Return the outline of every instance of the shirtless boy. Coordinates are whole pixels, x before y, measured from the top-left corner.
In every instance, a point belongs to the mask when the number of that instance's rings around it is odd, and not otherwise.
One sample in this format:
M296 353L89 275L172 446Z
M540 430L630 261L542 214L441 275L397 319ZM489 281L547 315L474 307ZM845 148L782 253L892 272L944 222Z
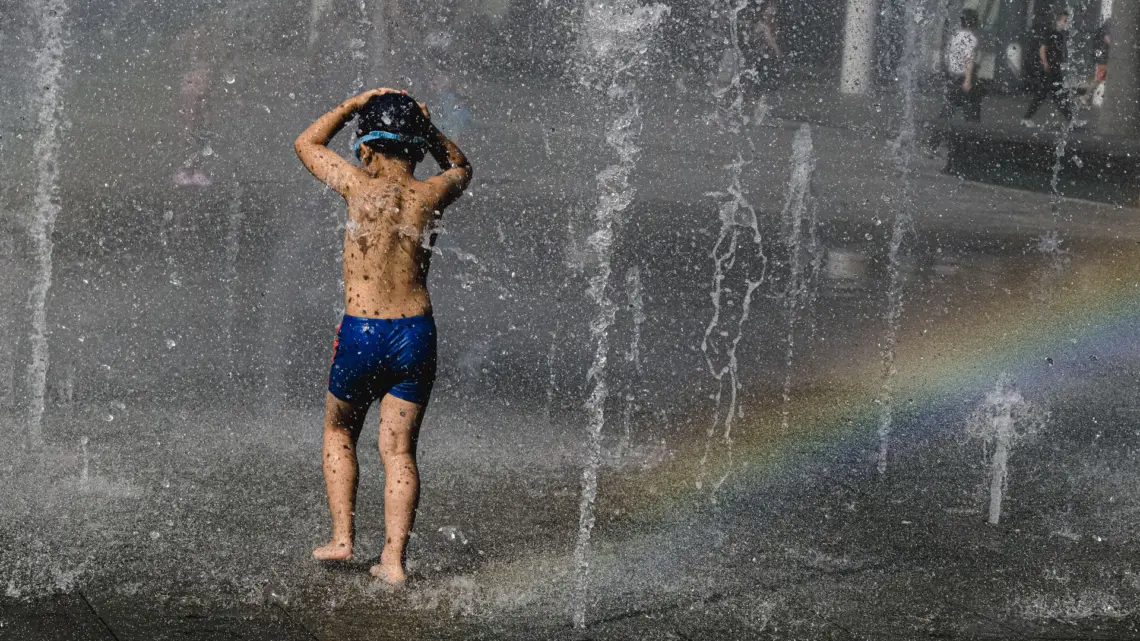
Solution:
M346 313L338 329L326 398L323 453L323 469L333 525L331 541L312 553L317 560L346 560L352 557L357 476L356 445L369 405L380 400L379 448L386 478L384 517L386 537L380 563L371 568L371 575L398 587L406 581L404 554L418 503L419 483L415 454L418 432L434 381L436 365L436 332L426 284L431 254L430 245L423 240L431 222L466 189L473 172L464 154L431 123L427 109L404 92L385 88L360 93L321 117L299 136L294 147L302 163L315 177L346 199L348 214L343 250ZM354 148L361 165L355 166L328 148L327 143L354 115L358 117L357 138ZM441 173L421 182L412 173L427 152L440 164Z

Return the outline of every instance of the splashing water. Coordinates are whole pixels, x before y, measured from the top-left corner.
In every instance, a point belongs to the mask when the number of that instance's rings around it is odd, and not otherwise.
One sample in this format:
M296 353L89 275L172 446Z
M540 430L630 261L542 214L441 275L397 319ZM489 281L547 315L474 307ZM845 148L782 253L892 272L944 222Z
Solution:
M799 310L803 306L810 292L810 277L815 270L805 272L803 243L805 215L810 206L811 194L811 182L815 164L812 136L810 126L805 124L799 128L793 142L792 170L782 216L786 235L785 241L789 252L789 275L785 298L786 345L786 369L782 400L784 405L781 414L781 428L786 432L789 426L789 406L791 399L792 372L794 363L796 327ZM814 221L809 220L808 249L809 256L816 256Z
M310 55L315 48L320 38L319 26L320 22L324 15L330 0L310 0L309 25L308 44Z
M580 80L586 87L604 91L608 110L618 114L608 127L605 140L619 160L597 175L599 199L593 215L595 228L587 243L595 272L589 276L587 294L597 310L589 328L595 356L587 374L587 381L591 388L586 404L588 439L587 463L583 471L578 540L574 554L576 573L576 594L573 619L574 627L584 628L586 624L589 543L595 522L595 507L601 452L601 436L605 421L605 405L608 394L606 372L609 350L609 331L615 320L616 306L608 293L614 237L621 223L621 214L634 199L634 191L629 182L638 151L637 142L641 127L640 109L631 70L642 61L655 28L669 10L662 5L639 6L632 0L620 0L607 4L586 3L583 47L585 53Z
M550 332L551 342L548 352L547 365L547 380L545 416L547 423L551 423L553 412L555 394L557 390L557 366L558 340L564 330L564 315L558 314L555 320L555 328ZM584 265L583 257L577 249L575 241L576 237L574 219L572 215L567 224L567 241L564 245L565 256L563 261L564 269L559 289L565 291L570 287L571 278L580 275Z
M1050 187L1051 192L1049 205L1053 228L1040 238L1037 247L1044 256L1047 263L1042 273L1039 289L1039 299L1043 301L1051 301L1055 285L1069 260L1068 253L1063 247L1063 238L1059 230L1061 220L1060 207L1061 203L1060 184L1060 176L1064 163L1070 138L1075 127L1081 104L1080 100L1070 100L1073 117L1063 128L1054 148L1054 161L1051 168ZM1074 38L1075 34L1071 32L1069 38Z
M559 323L559 327L550 332L550 345L547 357L547 375L546 402L544 411L547 424L551 423L553 415L553 411L554 397L557 385L557 369L556 365L557 353L557 342L561 327Z
M998 379L993 390L987 394L983 402L970 417L967 426L967 435L983 441L990 458L990 499L988 522L996 526L1000 520L1003 497L1008 482L1009 462L1013 447L1017 442L1034 435L1044 427L1047 416L1033 405L1026 401L1007 375L1002 374Z
M718 103L718 114L729 132L738 138L748 140L748 157L739 149L733 163L728 165L729 181L724 191L707 194L721 200L718 212L721 225L718 237L710 254L714 265L713 287L710 293L713 311L702 340L701 349L710 372L717 384L714 417L706 433L706 445L696 483L698 488L702 488L712 445L719 427L722 440L727 447L730 470L732 463L732 430L735 420L740 417L737 348L743 336L743 328L749 317L753 293L766 281L768 261L765 254L756 211L743 194L742 177L754 154L753 142L742 134L750 119L745 111L742 77L745 72L739 63L744 57L741 47L738 21L740 12L748 6L748 0L739 0L728 9L731 56L736 60L731 77L712 92ZM739 312L734 335L720 328L723 309L738 302L724 282L739 260L742 266L744 295L739 296ZM760 274L756 277L749 269L748 249L752 250L760 264ZM728 401L722 418L720 414L727 377ZM723 350L716 345L715 338L726 338L728 344ZM718 488L727 477L727 473L713 487Z
M616 458L620 459L630 447L632 414L636 398L634 391L642 373L642 366L640 348L642 325L647 318L644 311L644 300L640 270L636 265L628 270L626 276L626 289L631 316L632 325L630 345L625 355L625 360L632 365L635 375L628 378L622 420L622 436L616 451Z
M90 472L89 468L88 437L82 437L80 440L80 470L78 484L80 492L83 493L90 491Z
M61 209L58 191L61 115L61 74L68 33L65 21L68 6L64 0L47 0L40 5L39 24L41 45L34 64L36 71L35 86L43 90L36 98L37 125L40 133L34 144L36 185L34 197L34 214L29 231L37 263L29 299L32 330L30 338L31 356L27 374L29 394L28 441L36 448L43 443L42 422L45 409L46 378L49 365L49 347L47 337L46 309L47 295L52 283L53 266L52 259L53 248L52 235L56 219Z
M469 266L470 270L457 268L457 277L462 288L470 292L476 284L486 284L497 293L499 300L506 300L514 298L516 294L492 275L488 267L473 254L455 247L433 246L432 251L437 255L452 254L463 265Z
M368 40L374 28L365 0L358 0L357 7L359 14L357 20L358 35L350 41L349 47L357 72L353 85L353 93L357 94L364 91L366 79L369 72Z
M228 364L232 376L235 367L234 338L233 334L236 303L235 299L238 282L237 262L240 251L240 236L243 217L242 207L243 189L240 183L236 183L227 214L227 232L225 244L225 262L226 306L223 319L223 330L226 340Z
M908 3L904 13L905 35L902 59L906 62L900 65L900 81L903 91L903 100L899 133L893 144L894 161L899 180L899 190L892 208L893 222L888 254L888 285L885 317L886 331L881 357L881 370L882 382L880 399L881 411L877 432L879 443L876 468L881 475L886 473L889 453L890 439L893 422L893 386L896 373L895 360L899 325L903 309L902 273L900 267L900 254L905 234L913 225L913 164L916 148L916 111L915 96L919 65L923 57L919 54L920 38L920 26L924 19L924 2L920 1L917 5Z
M640 374L642 370L642 364L640 347L642 328L643 323L647 320L644 309L644 295L640 268L635 266L628 270L626 276L626 290L631 314L632 328L630 345L625 357L626 361L632 364L636 373Z

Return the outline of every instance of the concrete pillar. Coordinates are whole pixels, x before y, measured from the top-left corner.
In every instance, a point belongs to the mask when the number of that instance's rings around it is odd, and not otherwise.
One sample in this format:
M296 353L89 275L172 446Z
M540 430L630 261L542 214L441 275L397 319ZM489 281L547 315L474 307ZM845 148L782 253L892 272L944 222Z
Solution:
M1138 32L1140 28L1140 0L1116 0L1110 4L1113 21L1113 45L1110 56L1108 79L1105 86L1105 97L1098 128L1101 133L1121 135L1137 133L1140 128L1140 50L1138 46Z
M878 9L876 0L847 0L847 6L841 79L841 92L847 94L865 94L871 90L873 75L876 16Z

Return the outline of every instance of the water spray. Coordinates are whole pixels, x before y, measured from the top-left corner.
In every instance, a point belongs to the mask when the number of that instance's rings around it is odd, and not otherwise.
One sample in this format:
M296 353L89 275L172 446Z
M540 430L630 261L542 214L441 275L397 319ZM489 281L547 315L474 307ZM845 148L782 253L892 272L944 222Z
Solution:
M701 349L710 373L717 384L714 417L707 430L705 447L696 483L698 490L703 487L712 446L718 434L727 448L730 470L732 463L732 431L735 421L742 416L738 400L739 390L737 348L743 336L744 327L749 317L754 293L767 279L768 260L765 253L756 210L745 196L742 178L746 168L750 167L755 151L749 139L747 151L738 149L735 160L727 166L730 178L724 190L706 194L719 200L718 215L721 224L717 240L710 254L714 268L713 285L710 294L713 310L701 343ZM730 49L727 53L734 61L731 75L711 92L718 102L718 114L729 132L738 138L748 140L742 133L750 121L744 105L745 93L742 82L745 73L740 64L744 57L741 49L739 15L749 5L749 0L735 0L728 9ZM739 296L740 310L734 332L720 328L723 307L736 303L724 282L737 262L748 263L747 250L751 250L760 264L758 274L743 265L743 294ZM716 345L716 338L728 339L723 350ZM714 485L714 491L727 479L727 472ZM728 388L727 404L723 401L726 384Z
M669 8L662 5L642 6L633 0L619 0L606 4L586 3L583 41L584 59L580 69L582 85L589 91L599 91L609 111L617 114L606 130L605 141L618 160L597 175L599 199L593 214L595 228L587 242L593 273L588 276L587 296L596 309L589 329L595 356L586 376L590 391L586 404L588 443L587 460L582 476L578 538L574 554L576 574L576 597L574 601L573 623L576 628L585 628L589 571L589 544L595 522L595 509L601 453L601 438L605 420L605 406L609 390L606 377L609 352L609 331L615 321L617 306L609 295L614 239L622 223L621 215L633 201L635 193L629 181L639 150L637 143L641 128L640 106L634 81L636 67L643 63L649 40Z
M786 341L785 363L786 369L782 397L781 426L785 434L789 428L789 407L791 400L792 372L794 364L796 329L799 311L809 296L811 280L813 274L811 257L815 254L814 220L804 220L811 207L811 183L815 162L811 128L805 124L799 128L793 142L792 169L782 216L786 235L785 243L789 252L789 270L788 283L784 293ZM805 260L804 249L805 221L808 226L808 260Z
M879 474L886 474L889 453L891 432L893 427L895 362L899 327L903 309L903 279L900 266L903 241L913 225L913 167L917 143L916 89L919 67L922 57L919 53L920 26L924 20L925 0L907 4L904 11L905 34L900 77L900 82L903 89L903 101L899 132L893 144L894 163L899 180L899 190L892 207L893 222L888 251L888 271L889 285L887 290L885 319L886 331L881 352L881 373L880 414L877 432L879 443L876 465Z
M59 177L62 95L61 78L68 31L66 23L67 5L65 0L46 0L39 4L38 14L40 45L34 64L36 89L42 92L35 97L36 122L39 134L34 144L35 183L34 212L29 231L35 260L35 267L29 299L32 331L30 337L31 355L27 375L29 393L28 442L36 449L43 444L42 422L46 407L45 393L49 359L49 348L47 334L46 304L53 277L53 231L61 206L59 200Z
M1003 499L1008 484L1009 462L1014 446L1021 441L1033 436L1043 429L1047 415L1025 400L1007 375L1002 374L998 379L993 390L987 394L983 402L970 417L967 424L967 435L983 442L990 460L989 472L990 492L988 524L999 525Z

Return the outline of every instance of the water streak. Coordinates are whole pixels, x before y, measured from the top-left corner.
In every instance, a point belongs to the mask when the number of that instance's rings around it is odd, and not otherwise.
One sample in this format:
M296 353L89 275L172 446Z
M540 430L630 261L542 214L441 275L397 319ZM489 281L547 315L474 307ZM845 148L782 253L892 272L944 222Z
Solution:
M1039 289L1039 298L1044 301L1051 301L1054 288L1069 260L1068 251L1063 247L1064 241L1060 232L1061 212L1060 176L1063 168L1069 142L1075 127L1081 104L1080 100L1070 100L1073 118L1063 128L1054 148L1054 161L1051 168L1050 187L1050 210L1052 229L1042 235L1037 244L1038 251L1042 253L1046 260L1046 265L1042 273ZM1070 32L1071 39L1075 36Z
M632 365L635 375L627 378L625 401L622 418L622 436L616 451L616 458L621 459L630 447L632 438L631 431L632 415L636 399L635 388L640 381L642 373L641 346L642 325L647 319L644 309L644 298L639 267L635 266L626 271L626 289L632 324L630 344L625 355L626 362Z
M365 0L357 0L358 15L357 22L358 36L349 41L349 47L353 64L356 69L356 76L353 83L353 94L359 94L365 90L365 85L370 69L368 51L368 40L372 34L373 24Z
M902 245L906 234L913 227L913 168L916 149L916 88L920 63L922 59L919 49L920 26L924 20L925 1L906 4L904 15L905 33L901 64L899 69L903 98L899 132L893 144L893 153L899 188L892 205L893 223L888 252L888 285L885 318L886 332L881 353L881 373L880 416L877 432L879 443L876 468L880 474L886 474L894 409L894 379L897 372L895 363L898 332L903 309L903 284L900 266Z
M557 369L556 365L557 353L557 341L560 333L561 325L561 320L557 328L550 332L550 344L547 357L547 375L548 379L546 393L545 418L546 424L551 424L553 413L554 398L557 385Z
M225 245L225 268L226 306L224 310L223 327L227 349L228 366L232 377L236 366L234 349L235 341L234 335L236 300L236 291L238 284L238 274L237 263L240 251L241 227L243 221L242 202L244 193L241 183L235 183L235 188L229 206L227 214L227 231Z
M88 446L89 438L85 436L80 439L80 468L78 486L81 493L87 493L90 489L90 480L89 459Z
M508 300L516 297L515 293L493 276L489 268L473 254L455 247L433 245L430 250L436 255L442 255L449 253L454 257L459 260L461 265L469 266L470 270L459 268L455 270L462 290L471 291L475 285L482 283L491 287L497 294L498 300Z
M320 38L320 33L319 29L321 20L322 20L332 0L310 0L308 45L310 54L314 52Z
M17 354L19 341L13 333L17 331L18 317L10 308L6 308L0 316L0 370L0 411L12 409L16 403L18 359ZM0 224L0 270L4 275L0 277L0 295L7 299L19 282L14 231L9 224ZM7 210L0 213L0 220L13 220L14 218ZM0 154L4 153L4 147L0 144Z
M576 628L585 628L589 571L589 543L595 523L595 509L601 453L601 441L608 390L606 374L609 351L609 331L615 320L617 308L608 291L611 275L614 238L621 224L621 213L633 202L634 190L629 181L638 153L637 141L641 128L640 105L635 89L633 69L642 62L654 30L669 9L661 5L640 6L633 0L620 0L606 4L586 3L583 46L585 53L580 79L585 87L604 90L606 112L618 114L608 126L605 141L618 160L597 175L599 199L593 215L595 229L586 243L594 272L588 276L587 296L597 309L589 327L595 355L587 374L587 382L591 388L586 404L588 445L587 460L582 475L578 538L574 554L576 574L576 597L574 601L573 623Z
M702 487L711 450L718 431L727 449L730 469L732 464L732 430L735 420L742 416L738 401L739 390L737 350L748 318L754 293L766 281L768 264L756 211L745 196L742 177L755 154L753 143L743 133L750 120L744 104L745 92L742 79L746 72L741 65L744 55L741 48L739 15L748 5L748 0L738 0L727 9L731 50L727 54L733 58L732 75L726 79L719 76L712 92L717 101L718 117L733 138L747 141L747 152L738 148L735 160L727 166L730 178L724 190L707 194L720 200L718 215L721 224L717 240L710 254L714 266L713 286L710 294L713 312L702 339L701 348L711 375L717 383L714 416L707 431L705 448L696 482L698 489ZM735 297L724 282L739 260L741 264L743 294ZM740 305L734 332L720 327L726 307ZM756 261L760 262L759 274L755 275L751 269ZM715 343L718 338L727 339L727 345L722 348ZM725 383L729 388L726 406L723 399ZM722 484L726 476L718 480L714 488ZM748 257L748 249L756 255Z
M789 269L787 286L784 294L786 339L785 364L786 368L782 399L781 428L786 433L789 426L789 407L791 400L792 372L794 367L796 327L800 309L804 307L810 292L811 278L817 269L810 269L813 265L818 265L818 251L815 245L815 226L811 220L805 221L809 224L807 255L805 261L804 234L805 215L809 211L811 196L811 182L815 163L812 136L810 126L804 123L798 130L793 142L792 170L782 216L786 235L785 242L789 255Z
M1015 443L1034 435L1044 427L1047 416L1033 405L1026 401L1007 375L1003 374L999 378L994 388L970 417L967 426L967 435L982 440L990 454L989 478L990 482L990 498L988 521L991 525L999 525L1003 498L1008 482L1009 462Z
M43 444L42 422L45 409L46 378L49 365L49 348L47 336L46 303L53 276L53 246L52 235L57 217L61 209L58 192L61 115L61 76L68 32L66 23L67 5L65 0L45 0L38 4L39 38L41 44L34 63L36 88L43 90L35 99L39 135L34 144L35 179L34 212L29 231L36 263L29 299L32 331L30 337L31 356L27 374L29 393L28 439L32 446L38 447Z

